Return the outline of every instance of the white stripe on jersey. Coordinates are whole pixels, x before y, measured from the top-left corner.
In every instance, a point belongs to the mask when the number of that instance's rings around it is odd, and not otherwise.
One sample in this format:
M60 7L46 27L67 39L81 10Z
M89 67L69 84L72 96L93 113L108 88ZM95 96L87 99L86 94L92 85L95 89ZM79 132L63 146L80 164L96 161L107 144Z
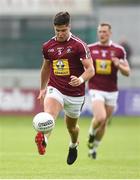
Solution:
M126 60L126 52L124 48L123 46L122 48L122 46L111 41L110 41L108 46L113 46L122 50L124 54L124 60ZM99 41L88 45L88 47L96 46L97 45L101 45L101 43Z
M88 44L88 47L94 46L99 44L99 42L94 42L96 43Z
M120 45L113 42L112 45L117 48L119 48L123 51L124 55L124 60L126 60L126 52L124 48L125 47L123 47Z
M71 38L80 43L80 45L81 43L84 48L86 53L86 58L89 58L87 57L88 51L86 45L86 43L85 43L80 39L79 38L72 35Z

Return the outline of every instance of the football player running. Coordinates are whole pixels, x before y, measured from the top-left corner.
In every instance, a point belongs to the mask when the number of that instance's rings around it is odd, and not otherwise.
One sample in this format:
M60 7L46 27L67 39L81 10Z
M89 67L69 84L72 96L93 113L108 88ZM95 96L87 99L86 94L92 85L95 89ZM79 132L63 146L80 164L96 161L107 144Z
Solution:
M127 76L129 76L130 72L130 68L126 58L126 53L123 47L111 41L111 25L108 23L101 23L98 27L97 31L99 40L100 41L93 44L90 44L89 47L91 54L95 71L95 76L90 79L88 83L89 92L92 102L93 119L92 119L89 130L89 136L88 141L89 155L91 158L96 159L97 152L97 148L99 145L105 133L107 123L113 112L116 105L117 100L118 96L117 75L117 72L120 71L122 75Z
M39 97L40 101L44 103L44 112L48 113L56 120L61 110L63 109L65 113L65 120L66 124L70 137L69 151L67 158L67 164L72 165L77 158L78 150L77 151L79 130L78 121L82 107L84 103L85 95L85 81L89 80L94 74L94 69L92 61L90 54L89 49L85 43L70 32L70 16L68 12L60 12L55 15L53 23L54 26L55 36L50 39L50 40L43 44L43 54L44 58L43 63L41 70L41 83ZM42 132L38 132L36 136L35 141L37 145L39 154L45 154L45 150L50 133L43 134Z

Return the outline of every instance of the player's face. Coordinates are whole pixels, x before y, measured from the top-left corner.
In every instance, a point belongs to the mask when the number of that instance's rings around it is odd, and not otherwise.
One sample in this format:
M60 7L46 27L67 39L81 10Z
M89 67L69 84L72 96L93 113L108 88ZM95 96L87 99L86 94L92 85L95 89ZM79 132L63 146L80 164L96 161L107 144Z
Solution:
M98 29L98 35L99 41L102 43L100 44L104 44L107 45L109 42L111 35L111 31L108 26L99 26Z
M68 25L69 26L65 25L57 25L55 26L54 27L55 32L57 40L57 41L62 42L66 41L69 37L70 31L70 26Z

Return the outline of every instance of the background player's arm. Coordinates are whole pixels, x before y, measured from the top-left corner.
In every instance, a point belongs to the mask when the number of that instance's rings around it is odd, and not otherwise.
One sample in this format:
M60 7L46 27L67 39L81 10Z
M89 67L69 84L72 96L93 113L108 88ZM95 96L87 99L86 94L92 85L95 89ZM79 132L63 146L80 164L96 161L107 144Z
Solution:
M71 77L71 81L68 83L72 86L78 86L84 82L88 80L93 76L94 76L95 73L92 60L91 58L87 59L83 59L82 62L83 66L85 70L83 74L82 73L80 77L77 77L72 75Z
M112 58L113 63L115 66L116 67L120 70L121 74L126 75L124 76L129 76L130 72L130 68L128 63L127 60L120 59L116 57Z
M45 96L46 90L46 86L48 82L50 74L50 61L45 59L44 59L41 70L41 77L40 92L38 98L38 100L39 98L42 104L43 101Z

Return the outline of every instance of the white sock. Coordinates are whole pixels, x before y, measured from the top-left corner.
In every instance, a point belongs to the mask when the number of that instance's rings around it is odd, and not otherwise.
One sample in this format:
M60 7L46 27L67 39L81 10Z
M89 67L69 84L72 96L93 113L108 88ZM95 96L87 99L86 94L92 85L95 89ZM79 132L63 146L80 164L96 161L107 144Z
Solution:
M69 147L74 148L78 146L78 143L77 142L75 143L70 142Z
M100 141L99 140L95 140L93 144L93 147L92 152L96 152L98 147L100 143Z
M92 135L94 135L95 136L97 132L97 129L94 129L91 125L89 129L89 134Z
M46 146L48 143L48 138L44 135Z

